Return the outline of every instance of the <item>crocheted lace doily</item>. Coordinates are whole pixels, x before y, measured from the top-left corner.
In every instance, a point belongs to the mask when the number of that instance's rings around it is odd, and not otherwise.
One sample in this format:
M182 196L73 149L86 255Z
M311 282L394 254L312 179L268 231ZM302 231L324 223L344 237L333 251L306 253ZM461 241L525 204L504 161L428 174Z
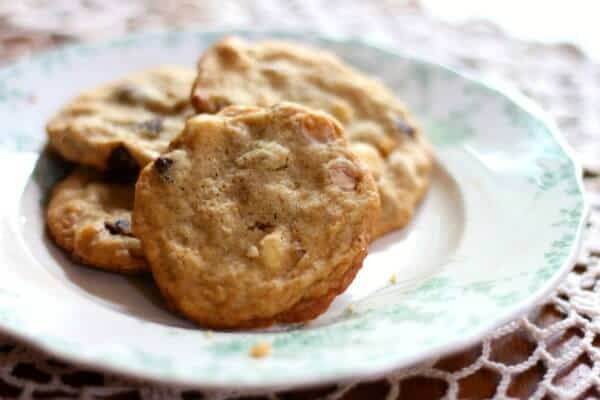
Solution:
M371 398L488 398L599 398L600 387L600 191L600 65L595 64L573 46L524 43L508 37L490 24L473 22L458 26L450 26L426 16L418 7L390 1L372 2L331 0L259 1L150 1L91 0L39 1L0 2L0 51L0 60L5 60L65 41L95 38L136 30L194 24L205 29L241 26L253 26L317 30L350 34L360 32L393 41L399 48L516 86L543 106L557 121L570 142L582 157L586 171L585 182L592 211L578 263L551 297L529 314L497 330L473 348L408 369L398 371L375 382L337 385L307 391L268 395L272 398L300 399L315 398L344 399ZM202 393L151 385L63 364L6 337L0 337L0 398L199 399ZM242 395L231 393L204 393L205 398L223 398Z

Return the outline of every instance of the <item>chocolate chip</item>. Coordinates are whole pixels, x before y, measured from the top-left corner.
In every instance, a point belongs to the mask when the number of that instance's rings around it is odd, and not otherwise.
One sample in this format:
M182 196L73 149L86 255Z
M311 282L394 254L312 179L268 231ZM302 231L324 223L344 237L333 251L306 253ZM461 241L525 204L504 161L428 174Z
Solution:
M137 97L136 95L138 91L137 87L129 84L126 84L119 87L115 90L115 98L119 101L123 103L130 103L133 99Z
M104 224L105 228L113 235L125 235L129 236L132 234L130 224L127 220L119 219L113 222L106 221Z
M131 104L129 103L136 103L140 102L143 97L143 93L141 91L137 86L130 84L124 84L115 89L115 97L119 102Z
M274 227L275 226L269 223L265 223L257 221L253 225L249 227L250 230L254 230L256 229L260 230L264 232L272 230Z
M165 157L158 157L154 162L154 167L159 174L162 175L166 174L173 164L174 162L173 160Z
M137 173L139 167L137 163L130 154L127 149L123 146L119 146L113 150L107 162L108 166L108 170L113 172L117 172L124 175L131 175Z
M415 133L415 129L410 125L403 119L401 117L397 117L394 122L395 122L396 127L404 134L412 138L414 138Z
M155 137L159 135L163 128L163 119L158 117L143 122L138 124L137 127L138 132L151 136Z

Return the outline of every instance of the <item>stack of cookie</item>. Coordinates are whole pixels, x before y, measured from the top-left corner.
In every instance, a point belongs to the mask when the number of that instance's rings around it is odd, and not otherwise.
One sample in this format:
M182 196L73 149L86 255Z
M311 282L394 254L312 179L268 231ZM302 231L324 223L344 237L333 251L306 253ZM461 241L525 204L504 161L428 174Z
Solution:
M238 38L226 38L207 50L201 58L196 73L180 67L162 67L137 74L85 93L75 99L47 124L50 146L66 159L82 165L53 189L47 213L48 228L57 243L85 265L126 273L150 270L170 308L203 326L227 329L261 327L275 323L308 321L325 311L335 296L344 291L362 265L370 240L406 225L428 185L432 161L428 143L394 95L379 82L355 70L327 52L283 42L250 43Z

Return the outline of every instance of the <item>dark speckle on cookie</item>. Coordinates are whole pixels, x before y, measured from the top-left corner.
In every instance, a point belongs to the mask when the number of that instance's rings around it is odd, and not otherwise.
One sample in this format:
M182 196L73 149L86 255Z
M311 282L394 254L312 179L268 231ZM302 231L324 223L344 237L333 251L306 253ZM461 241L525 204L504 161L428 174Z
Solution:
M410 125L402 118L400 117L396 117L394 121L397 128L404 134L412 138L415 136L415 129Z
M137 129L138 132L152 137L157 137L161 132L163 128L163 119L158 117L151 119L138 124Z

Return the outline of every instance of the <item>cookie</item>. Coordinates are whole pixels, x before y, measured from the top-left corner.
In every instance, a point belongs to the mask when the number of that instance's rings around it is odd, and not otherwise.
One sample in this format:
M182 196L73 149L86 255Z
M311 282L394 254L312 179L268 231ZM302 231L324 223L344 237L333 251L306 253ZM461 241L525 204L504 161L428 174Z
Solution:
M130 75L116 82L109 83L79 95L55 115L46 126L51 147L68 160L100 169L133 170L146 164L156 158L160 152L166 149L170 140L182 130L186 118L193 113L188 100L195 72L187 68L175 66L164 66Z
M79 167L53 188L47 210L47 224L52 237L58 245L70 253L74 259L89 266L105 270L126 273L134 273L147 270L146 263L139 240L133 236L131 229L131 216L134 198L134 184L112 183L105 182L98 173Z
M348 286L361 266L367 251L373 220L379 211L379 198L374 180L364 165L350 149L339 124L329 115L293 104L281 104L268 108L232 106L214 115L199 115L189 119L183 133L172 142L168 151L143 169L137 182L133 218L133 231L141 240L155 280L168 303L182 314L204 326L218 328L242 328L267 326L276 322L296 322L309 320L324 312L333 299Z
M332 54L293 43L272 41L249 43L239 38L225 38L205 52L198 63L198 73L192 93L192 102L197 111L205 113L214 113L229 105L267 106L283 101L290 101L328 112L342 124L356 154L367 163L378 185L382 203L382 210L376 222L374 235L379 236L404 226L411 220L415 207L425 193L429 183L432 166L432 155L427 141L404 107L383 84L348 66Z

